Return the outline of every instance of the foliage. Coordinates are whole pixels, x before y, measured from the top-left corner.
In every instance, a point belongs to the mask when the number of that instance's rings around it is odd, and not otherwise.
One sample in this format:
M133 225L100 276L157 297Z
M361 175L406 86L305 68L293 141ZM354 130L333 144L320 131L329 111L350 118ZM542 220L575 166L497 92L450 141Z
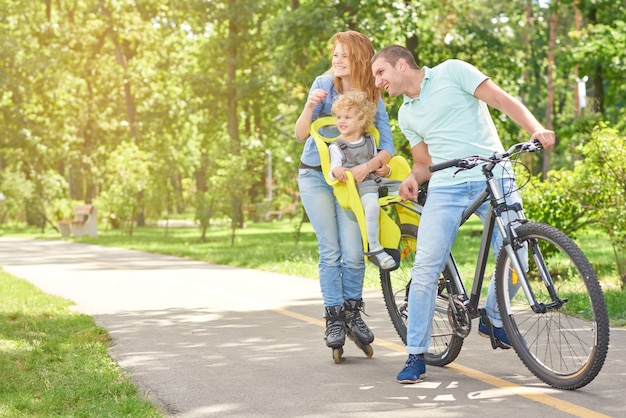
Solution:
M418 0L399 2L352 0L304 0L288 3L272 0L231 0L182 2L146 0L83 0L75 2L23 2L0 0L0 122L4 129L0 142L0 189L8 198L0 208L1 220L24 220L42 227L60 217L72 201L98 202L102 214L116 227L139 225L145 221L194 213L206 233L213 219L229 216L234 231L242 225L242 206L259 205L271 193L273 201L262 203L270 207L298 201L296 174L302 145L294 140L293 127L314 77L330 68L329 38L337 31L354 29L369 35L376 49L395 42L410 47L423 65L432 66L453 57L470 61L512 94L520 97L540 120L552 119L560 139L548 162L553 170L572 170L582 151L576 145L584 143L596 124L609 120L618 131L624 131L625 86L621 79L624 72L626 28L623 3L609 0L564 0L557 2L490 0ZM402 98L387 99L397 153L410 157L410 150L395 121ZM603 102L603 108L575 109L576 76L589 75L588 93L590 103ZM527 135L508 118L494 111L496 125L506 145ZM132 143L139 158L112 168L111 156L128 147ZM549 21L556 15L554 63L549 58ZM554 105L548 108L547 69L554 67ZM574 208L562 208L561 219L574 214ZM542 172L542 164L532 162L532 173ZM128 179L114 173L133 168ZM271 161L272 179L264 178Z
M578 163L574 171L585 181L581 183L581 190L587 205L593 208L597 218L597 222L601 225L608 236L614 248L618 270L624 286L626 286L626 218L623 212L626 205L626 138L615 129L602 125L595 129L589 141L580 146L585 159Z
M626 23L622 20L616 20L606 24L598 23L578 32L572 32L572 38L577 40L578 44L573 50L573 57L581 63L581 73L593 77L602 77L606 91L603 105L609 118L624 125L624 106L626 102L626 87L623 82L623 75L626 71Z
M37 193L27 202L30 206L38 208L38 210L45 222L56 224L56 221L69 218L71 209L70 203L66 196L68 187L66 180L57 172L51 169L41 173L37 173L36 186Z
M582 180L569 170L554 170L549 172L547 177L543 182L537 175L526 188L522 189L524 208L529 218L551 225L573 238L581 228L594 222L595 218L595 211L591 207L584 205L581 199L580 187Z
M107 161L105 175L105 191L101 195L100 204L107 220L113 228L127 227L132 236L133 225L137 215L137 211L143 207L143 201L146 191L150 189L149 185L150 179L149 173L150 165L150 158L149 154L141 150L133 143L124 142L113 151Z
M544 182L537 178L531 185L523 190L524 205L529 217L552 225L572 236L585 227L591 225L600 225L613 246L617 270L622 282L626 286L626 219L623 215L623 209L626 205L626 139L616 129L601 125L594 130L588 141L578 147L583 158L576 162L573 169L567 170L550 171Z
M0 173L0 189L5 196L6 200L0 204L0 209L2 212L1 222L3 223L10 219L14 220L16 219L20 220L19 216L23 213L23 208L34 193L34 184L26 178L22 172L9 169Z

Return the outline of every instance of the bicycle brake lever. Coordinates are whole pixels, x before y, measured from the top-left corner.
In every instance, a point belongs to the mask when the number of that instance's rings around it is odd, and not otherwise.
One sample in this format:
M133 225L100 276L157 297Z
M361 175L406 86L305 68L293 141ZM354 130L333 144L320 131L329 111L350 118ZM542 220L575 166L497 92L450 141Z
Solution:
M541 142L537 139L533 139L523 144L521 148L521 152L538 152L542 150L543 148Z
M460 167L455 171L453 176L456 176L459 172L470 169L476 166L478 164L473 163L469 163L467 164L463 163L461 167Z
M534 152L543 150L543 146L539 140L538 139L534 139L530 141L532 142L531 143L534 148L531 148L531 151Z

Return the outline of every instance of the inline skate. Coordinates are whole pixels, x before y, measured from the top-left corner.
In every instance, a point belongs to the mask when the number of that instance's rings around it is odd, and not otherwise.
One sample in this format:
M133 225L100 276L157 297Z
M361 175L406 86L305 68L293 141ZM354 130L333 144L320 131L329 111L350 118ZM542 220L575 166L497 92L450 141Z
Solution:
M332 348L333 358L336 364L339 364L342 360L343 350L343 346L345 342L346 333L345 314L343 306L327 306L325 309L326 329L324 338L328 347Z
M374 341L374 335L365 323L361 317L361 313L363 310L364 302L361 299L357 300L346 300L344 304L345 328L348 338L354 342L365 354L370 359L374 354L373 349L370 344Z

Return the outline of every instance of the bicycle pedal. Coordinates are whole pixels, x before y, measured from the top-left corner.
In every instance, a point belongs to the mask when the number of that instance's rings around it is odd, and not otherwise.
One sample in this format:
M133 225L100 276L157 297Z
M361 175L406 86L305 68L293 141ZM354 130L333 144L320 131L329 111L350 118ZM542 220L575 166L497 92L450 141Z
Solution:
M509 346L505 344L500 340L494 337L494 339L496 342L497 347L492 347L495 349L499 348L502 349L506 350L511 349L511 346ZM492 344L493 346L493 341Z
M489 339L490 337L491 345L494 350L498 348L505 348L499 340L495 336L493 331L493 327L486 313L486 311L484 308L478 310L480 318L479 320L486 326ZM480 331L480 325L479 328Z

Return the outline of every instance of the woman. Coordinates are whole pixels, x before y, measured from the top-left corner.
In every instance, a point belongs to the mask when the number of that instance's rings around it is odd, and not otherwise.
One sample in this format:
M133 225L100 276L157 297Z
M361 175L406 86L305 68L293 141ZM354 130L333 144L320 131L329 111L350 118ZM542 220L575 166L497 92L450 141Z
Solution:
M376 88L370 62L375 52L370 40L359 32L348 31L335 34L332 38L332 66L326 73L316 78L310 90L305 106L295 125L295 133L299 141L306 141L301 158L298 181L302 201L318 240L320 285L325 308L326 328L325 335L326 345L334 349L343 347L346 330L361 342L367 345L374 340L374 336L362 319L360 313L363 308L362 293L365 269L360 230L354 214L341 208L333 195L332 187L326 183L320 165L320 157L313 139L309 135L311 123L318 118L331 115L332 102L337 96L354 88L366 93L369 100L377 105L375 124L380 133L379 152L369 161L351 168L356 182L361 182L372 172L386 165L395 152L388 117L380 91Z

